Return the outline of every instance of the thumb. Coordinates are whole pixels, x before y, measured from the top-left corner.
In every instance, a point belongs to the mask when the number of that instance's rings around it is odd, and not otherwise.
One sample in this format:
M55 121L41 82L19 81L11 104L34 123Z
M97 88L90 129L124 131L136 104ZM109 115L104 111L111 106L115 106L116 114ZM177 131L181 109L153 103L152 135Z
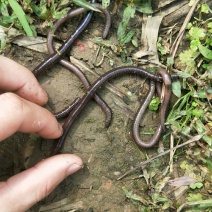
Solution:
M45 197L62 181L69 175L74 173L82 167L82 160L78 156L67 154L61 154L46 159L38 163L37 165L10 178L5 182L0 182L0 205L1 211L8 212L25 211L31 207L36 203Z

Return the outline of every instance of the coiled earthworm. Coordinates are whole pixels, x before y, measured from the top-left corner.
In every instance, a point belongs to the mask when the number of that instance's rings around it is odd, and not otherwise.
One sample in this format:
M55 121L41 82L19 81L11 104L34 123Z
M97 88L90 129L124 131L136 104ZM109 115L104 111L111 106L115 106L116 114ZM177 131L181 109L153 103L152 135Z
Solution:
M61 58L67 51L80 34L83 32L89 23L91 18L93 14L93 11L89 11L87 15L77 29L72 35L70 38L68 38L58 50L58 52L55 52L52 54L45 60L41 63L33 70L33 74L37 77L38 76L43 72L54 64L59 60L61 59ZM81 10L85 11L87 10L83 8L79 8L79 9L75 11L76 15L81 14ZM69 19L68 14L67 16L61 19L61 21L65 21ZM93 3L96 1L94 0L91 2Z
M165 87L165 91L160 111L160 120L157 128L152 138L148 142L144 142L140 137L139 132L139 126L141 118L144 116L146 109L150 102L155 92L155 82L151 80L150 83L150 88L148 93L145 99L142 104L138 110L133 123L133 127L132 134L135 141L139 147L146 148L150 148L154 146L157 143L161 136L163 130L166 117L167 108L170 100L171 94L171 79L169 75L166 70L159 70L156 72L162 76Z
M124 66L126 67L121 67L113 69L109 71L103 75L92 84L85 95L83 96L81 100L77 105L70 113L63 126L64 132L63 130L63 135L56 141L57 143L52 153L54 155L60 153L61 150L65 140L70 128L77 117L85 107L90 99L91 99L99 87L100 87L107 81L113 78L123 75L127 74L138 75L155 81L162 82L162 77L158 75L151 73L148 72L140 68L132 66ZM172 80L173 79L177 79L179 75L171 75ZM160 123L160 125L162 129L162 125Z
M66 21L88 10L83 8L79 8L77 9L72 11L64 18L57 21L54 25L53 29L49 34L48 32L47 43L48 50L51 55L55 53L56 52L53 47L53 38L55 33L60 26ZM84 74L82 73L80 69L68 61L61 59L60 58L59 63L75 74L82 82L86 89L90 88L90 84L88 80ZM105 112L106 116L105 126L108 127L110 124L112 117L112 112L110 108L108 106L103 99L96 94L95 93L94 98L97 103L102 109ZM109 32L111 21L110 15L108 11L103 9L101 5L99 4L93 4L93 6L97 8L101 11L102 11L105 16L106 21L105 28L103 34L103 38L105 38Z
M163 83L165 87L164 97L163 95L162 100L162 102L160 114L160 120L162 127L163 131L165 128L165 123L166 119L167 111L169 104L171 96L172 91L171 90L171 78L169 74L166 70L162 69L159 69L157 72L157 74L161 75L163 79ZM156 84L157 88L158 86L157 87L158 81ZM161 91L160 93L162 93Z

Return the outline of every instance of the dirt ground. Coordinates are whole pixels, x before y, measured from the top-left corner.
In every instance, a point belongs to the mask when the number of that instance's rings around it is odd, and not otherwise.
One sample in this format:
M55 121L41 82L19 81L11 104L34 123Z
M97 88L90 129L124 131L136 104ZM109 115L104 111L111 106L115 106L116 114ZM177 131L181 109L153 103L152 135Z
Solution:
M30 211L40 211L40 206L50 204L65 199L72 205L76 204L73 211L110 211L120 211L131 212L138 211L138 205L129 200L123 190L123 187L132 193L137 194L148 200L153 193L151 184L156 184L161 175L161 170L164 169L165 157L155 166L156 174L148 185L143 175L142 171L138 171L123 179L124 180L116 181L119 176L149 157L153 154L157 154L158 144L151 150L139 149L131 137L132 121L132 117L148 90L148 82L136 76L125 76L109 82L124 96L121 98L112 92L105 86L100 89L98 93L108 104L111 108L113 112L113 119L111 124L108 129L104 126L105 117L103 112L93 100L89 102L83 112L77 119L73 125L66 140L63 152L75 154L81 157L84 163L84 168L66 179L46 198L33 207ZM1 143L0 166L1 173L0 180L3 180L32 166L48 156L52 148L53 141L43 139L36 135L17 133ZM38 79L42 86L47 92L49 96L49 101L46 108L53 112L58 111L65 107L77 97L81 97L85 92L83 85L75 75L68 72L65 68L58 64ZM78 41L81 45L76 44L71 51L71 56L86 64L91 70L100 75L113 68L109 63L109 58L105 56L103 64L95 68L95 60L100 61L104 52L100 51L99 55L96 59L96 54L98 46L90 41L90 38L101 33L97 29L102 28L103 24L98 22L96 17L95 27L91 26ZM22 47L12 45L6 56L27 67L32 70L47 57L47 55L35 52ZM141 132L148 132L150 128L156 129L158 111L147 113L142 123ZM120 58L110 50L108 54L113 60L114 67L123 66ZM86 75L91 83L98 78L86 71ZM109 35L111 40L114 36L113 29ZM62 209L57 211L72 211L69 207L69 210ZM143 135L148 141L148 136Z
M83 201L83 211L115 211L137 211L137 207L134 207L126 198L121 186L126 186L131 190L137 189L137 187L144 189L146 185L145 181L141 180L129 181L115 181L119 176L140 162L145 156L145 150L140 151L132 139L130 134L132 121L129 114L119 106L130 108L134 114L138 107L142 98L146 93L148 88L148 83L135 76L126 76L112 80L111 83L126 97L123 99L114 94L104 87L98 92L102 98L106 101L113 111L113 119L110 127L106 129L104 123L105 119L104 114L97 104L93 101L90 101L82 114L78 117L71 130L62 152L73 153L81 157L84 162L84 168L75 174L69 177L48 196L41 204L51 203L67 197L74 203L79 201ZM5 153L1 155L1 168L4 173L2 178L6 178L31 166L42 159L47 157L52 146L53 141L47 141L37 136L18 133L2 143L1 151ZM79 79L58 64L51 71L39 77L39 81L49 96L49 101L46 107L52 111L58 111L66 106L77 97L81 97L85 91ZM88 39L81 40L86 48L82 51L76 45L72 51L72 56L87 63L92 70L100 75L113 68L109 64L109 59L105 58L103 64L99 67L95 68L92 64L95 59L95 55L96 49L88 47ZM7 56L30 69L30 70L44 60L47 56L14 45ZM155 120L157 113L148 113L143 123L144 127L143 130L149 130L149 126L156 127L157 123ZM116 57L114 62L117 67L123 65L120 58ZM97 78L88 73L85 73L91 83ZM32 211L38 211L36 205ZM102 51L97 59L101 59Z

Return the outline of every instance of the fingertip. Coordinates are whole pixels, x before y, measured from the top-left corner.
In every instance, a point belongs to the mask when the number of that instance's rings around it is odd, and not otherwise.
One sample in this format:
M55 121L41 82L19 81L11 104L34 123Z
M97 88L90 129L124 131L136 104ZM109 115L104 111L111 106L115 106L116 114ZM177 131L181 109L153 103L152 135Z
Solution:
M69 155L71 156L70 159L71 163L69 167L67 168L66 172L67 176L72 174L83 168L83 163L81 158L75 155Z
M37 95L37 100L38 100L40 105L45 105L48 101L48 96L45 90L39 85L38 85L40 88Z
M67 176L72 174L76 172L80 169L82 168L82 166L78 164L72 164L67 170Z
M62 136L63 132L63 128L57 121L56 119L57 124L57 128L53 127L49 128L49 131L45 128L38 132L37 133L41 136L47 139L56 139Z
M78 156L70 154L63 154L57 155L43 160L37 164L33 167L18 174L12 177L5 182L0 185L0 205L1 211L25 211L33 205L45 197L62 181L69 175L72 174L81 168L82 168L82 160ZM10 209L12 204L13 206L12 210L8 210L9 207ZM23 199L25 201L19 201Z
M62 136L63 132L63 128L58 122L58 125L59 137Z

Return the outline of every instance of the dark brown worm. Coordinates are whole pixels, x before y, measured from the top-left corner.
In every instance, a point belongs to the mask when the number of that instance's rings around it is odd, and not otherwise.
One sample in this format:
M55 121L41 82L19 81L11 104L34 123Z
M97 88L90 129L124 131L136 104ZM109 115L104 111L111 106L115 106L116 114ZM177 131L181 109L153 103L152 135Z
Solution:
M67 51L73 43L78 37L85 29L89 23L92 17L93 13L93 11L89 11L85 18L84 18L82 22L72 36L64 42L64 43L58 50L58 52L55 52L52 54L45 60L40 64L33 70L33 74L37 77L47 69L60 60L61 58ZM83 8L78 8L80 9L75 11L76 15L81 13L82 9L83 11L87 11ZM68 19L69 19L68 15L62 19L60 20L62 21ZM96 1L94 0L91 2L93 3Z
M172 84L170 75L166 70L160 69L156 72L163 77L163 83L165 87L164 97L163 95L162 99L163 97L162 102L162 104L160 114L160 120L162 127L163 130L165 130L165 126L164 126L165 124L167 112L169 104L171 97L172 90L171 87L171 82ZM156 85L156 87L158 83L157 81ZM160 93L162 93L161 91Z
M72 105L70 105L66 108L61 111L60 111L56 113L54 113L55 118L60 119L68 116L68 115L73 108L79 103L80 99L81 98L77 98L70 104Z
M73 43L81 33L82 33L89 23L92 17L93 13L93 11L89 11L88 13L78 28L72 36L59 48L60 54L57 53L59 52L55 52L52 54L45 60L40 64L33 70L33 74L37 77L42 73L48 68L49 68L54 64L61 59L62 55L64 55ZM73 108L75 106L75 102L72 103L72 104L63 110L57 113L55 113L56 117L60 117L61 118L68 114ZM75 12L77 15L79 11L84 10L83 8L80 8L78 12L76 10ZM92 0L92 3L95 3L95 0ZM66 16L65 18L61 20L66 20Z
M55 33L62 24L66 21L86 11L87 10L83 8L79 8L70 12L66 17L57 21L54 25L53 29L48 35L47 40L47 44L48 50L51 55L55 53L56 52L54 48L53 47L53 41L54 35ZM82 82L86 89L90 88L90 84L88 80L84 74L82 73L80 69L68 61L61 59L60 58L59 63L65 67L70 71L76 74L77 76ZM100 97L96 94L95 93L94 98L97 103L102 109L105 112L106 116L105 127L109 127L112 117L112 112L111 110L101 97ZM101 11L102 11L105 16L106 21L105 28L103 34L104 39L107 35L108 35L111 23L110 13L106 10L104 10L100 4L92 4Z
M103 75L92 84L85 95L83 97L76 107L71 111L63 126L64 132L63 130L63 135L56 141L57 143L52 153L54 155L60 153L61 150L66 138L70 128L78 115L80 114L87 104L88 102L93 96L99 87L100 87L107 81L116 77L127 74L133 74L148 78L157 82L162 82L162 77L155 74L150 73L144 70L137 67L129 66L124 66L126 67L121 67L113 69L114 70L109 71ZM171 78L173 79L177 79L179 75L172 75ZM161 124L160 125L162 128Z

